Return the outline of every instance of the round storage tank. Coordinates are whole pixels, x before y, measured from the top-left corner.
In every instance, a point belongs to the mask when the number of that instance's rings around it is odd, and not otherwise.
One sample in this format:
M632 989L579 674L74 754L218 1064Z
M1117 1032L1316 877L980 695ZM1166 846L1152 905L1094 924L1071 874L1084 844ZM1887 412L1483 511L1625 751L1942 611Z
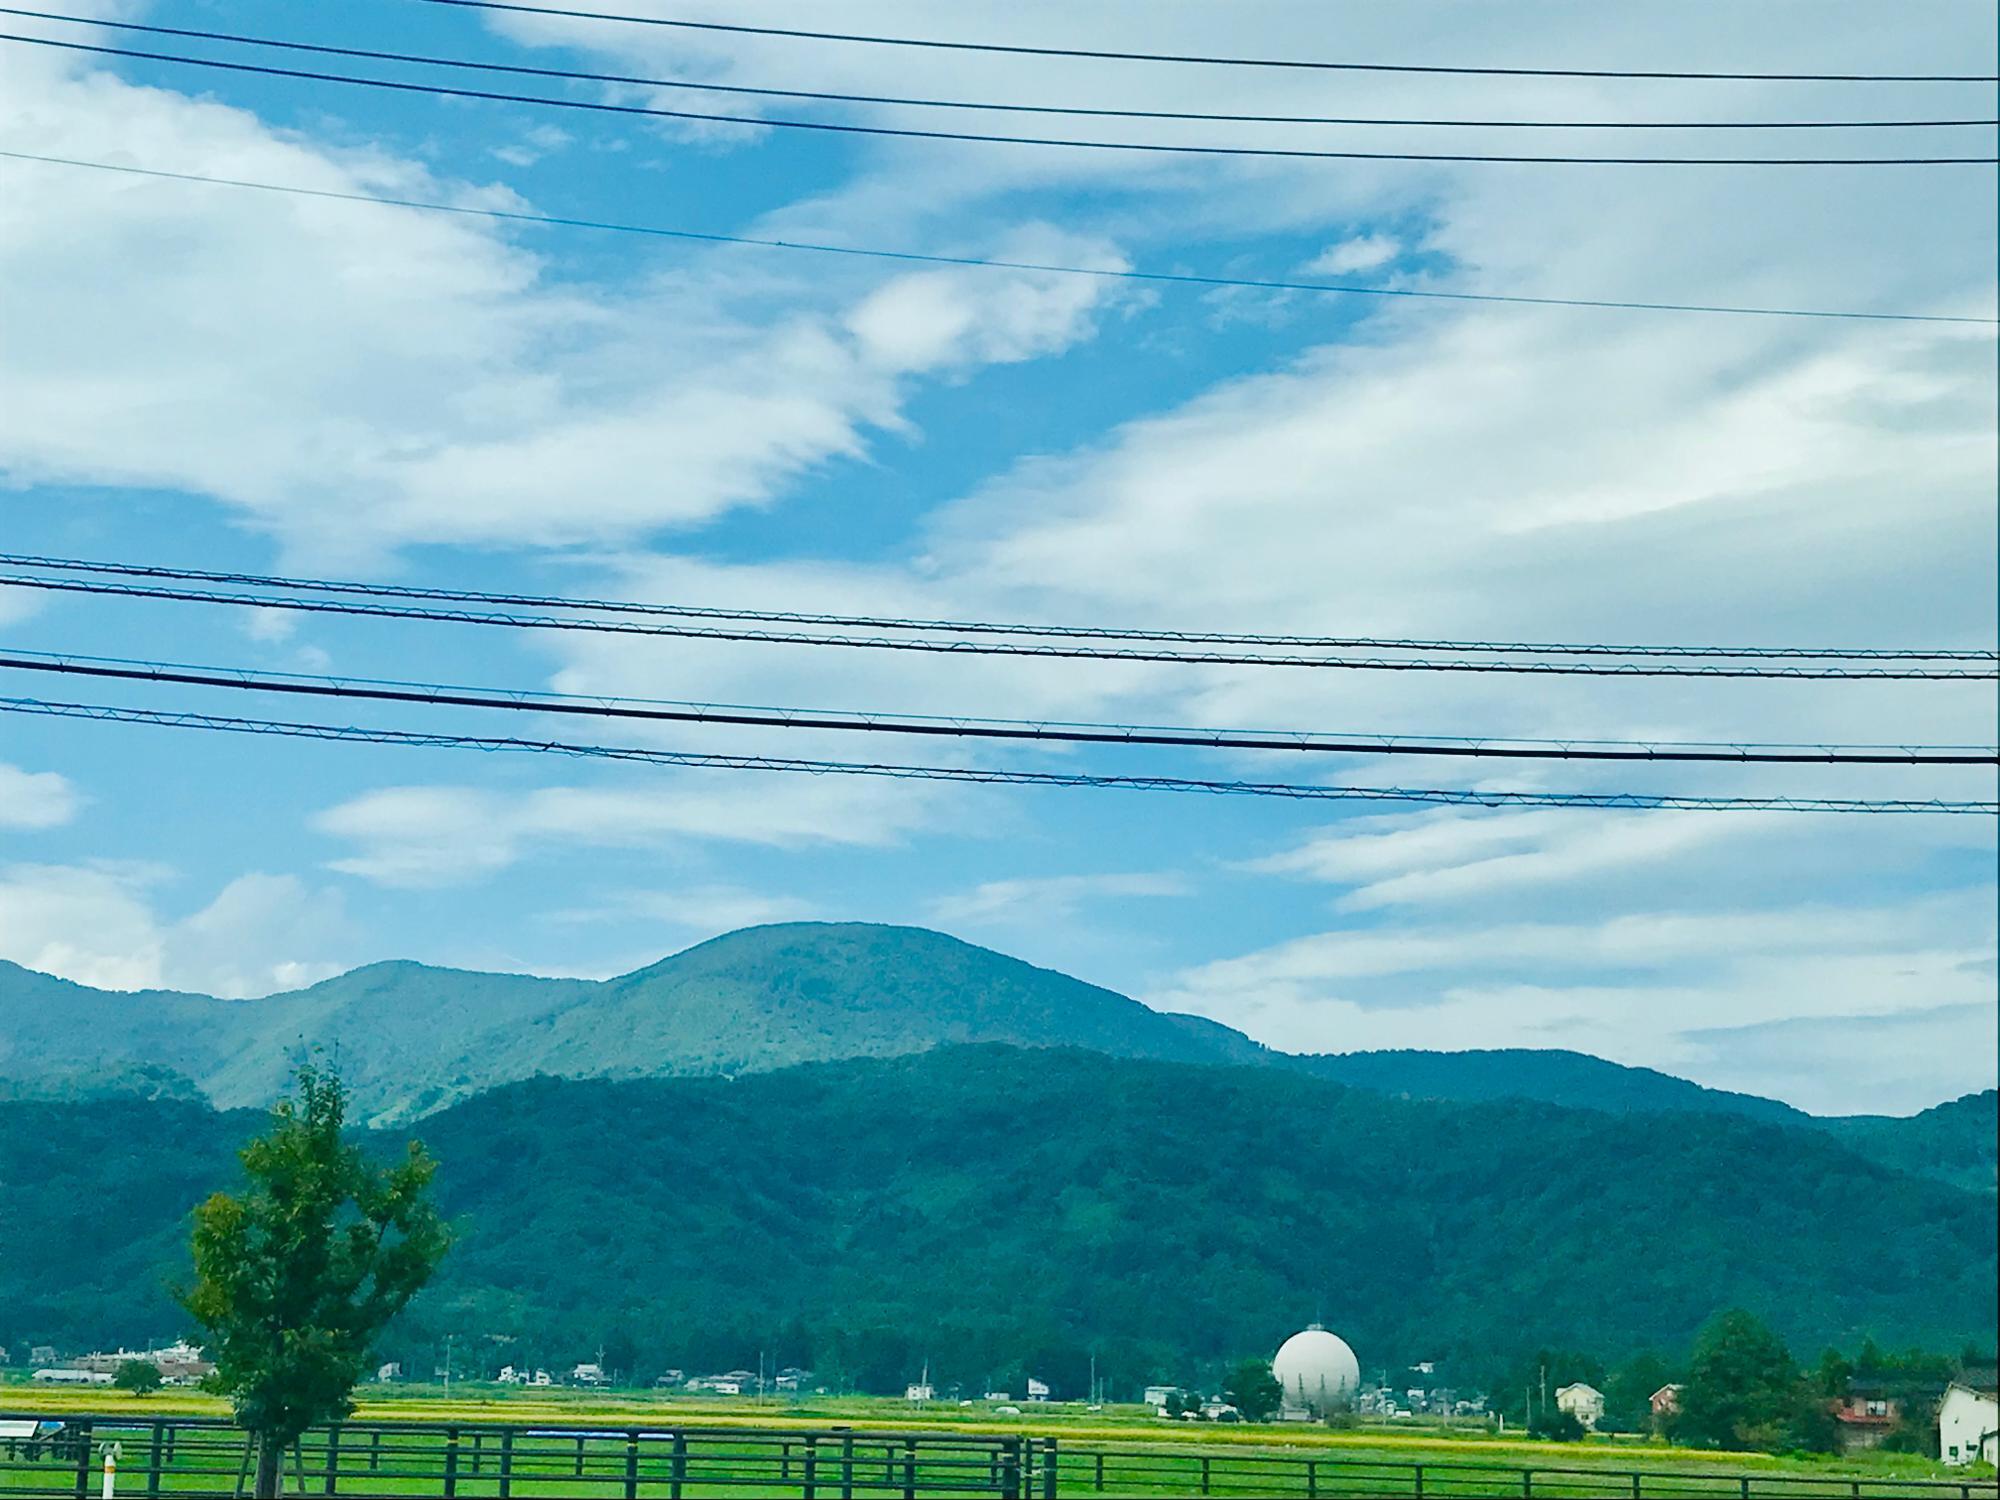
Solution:
M1271 1369L1282 1387L1286 1405L1321 1412L1352 1400L1359 1386L1359 1363L1352 1349L1342 1338L1316 1324L1288 1338L1275 1355Z

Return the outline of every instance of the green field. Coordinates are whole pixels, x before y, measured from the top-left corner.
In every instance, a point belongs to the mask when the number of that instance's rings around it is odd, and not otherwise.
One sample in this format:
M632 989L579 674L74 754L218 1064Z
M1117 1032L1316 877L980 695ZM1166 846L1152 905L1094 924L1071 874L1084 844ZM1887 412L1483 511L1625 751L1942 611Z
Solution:
M500 1496L500 1447L505 1442L509 1495L669 1496L675 1470L667 1428L682 1433L681 1496L802 1492L809 1472L819 1496L901 1494L912 1480L927 1494L1043 1493L1048 1459L1044 1444L1017 1440L1055 1440L1057 1493L1120 1495L1631 1495L1636 1481L1642 1496L1919 1494L1910 1481L1944 1481L1938 1495L1994 1495L1992 1475L1945 1469L1919 1456L1871 1453L1847 1459L1712 1452L1617 1436L1561 1445L1499 1435L1483 1428L1408 1425L1339 1431L1307 1426L1175 1424L1137 1407L1038 1406L1006 1418L987 1405L912 1407L903 1401L864 1397L810 1397L782 1401L554 1390L523 1392L481 1386L451 1394L410 1386L363 1398L339 1452L338 1494L443 1496L448 1463L456 1496ZM224 1402L195 1392L167 1392L150 1398L0 1384L0 1411L125 1418L227 1416ZM182 1429L175 1452L160 1467L159 1493L230 1492L242 1468L243 1440L233 1429ZM57 1493L74 1487L74 1454L0 1474L0 1492ZM124 1443L122 1495L146 1493L146 1437L135 1428ZM327 1493L325 1438L315 1434L296 1461L307 1488ZM382 1424L458 1424L455 1452L444 1431ZM618 1428L653 1433L633 1443ZM615 1429L581 1438L572 1428Z

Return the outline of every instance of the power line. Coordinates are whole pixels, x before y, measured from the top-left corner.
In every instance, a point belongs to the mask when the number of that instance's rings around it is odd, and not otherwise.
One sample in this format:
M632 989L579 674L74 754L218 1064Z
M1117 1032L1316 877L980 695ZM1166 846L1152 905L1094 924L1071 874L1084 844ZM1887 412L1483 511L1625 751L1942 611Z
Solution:
M1904 313L1527 296L1146 271L938 254L738 235L480 207L149 168L77 158L0 149L0 158L163 180L550 227L629 234L701 243L776 249L914 264L1069 275L1171 285L1586 309L1702 313L1747 316L1955 324L1985 327L2000 325L2000 318Z
M1997 82L1995 75L1915 74L1852 74L1631 70L1370 63L1194 54L1177 54L924 39L653 17L494 0L423 0L427 3L472 9L644 25L667 28L929 49L1050 57L1307 70L1495 76L1779 82Z
M1359 151L1103 140L995 134L678 110L655 106L521 94L200 57L0 32L0 40L98 55L399 92L636 117L648 117L781 128L850 135L1223 158L1513 164L1715 166L1926 166L2000 163L2000 157L1949 156L1859 157L1630 157L1558 154L1434 153Z
M247 586L275 590L544 609L561 609L645 616L869 629L1164 643L1179 645L1214 644L1342 650L1355 649L1629 657L1902 661L2000 662L2000 650L1977 649L1710 646L1482 641L1330 636L1013 623L747 609L416 586L19 554L0 553L0 568L33 568L59 572Z
M1462 758L1748 764L2000 765L2000 748L1967 746L1741 745L1599 741L1516 741L1488 738L1381 735L1322 735L1300 732L1074 723L744 706L305 674L126 659L0 650L0 669L306 696L674 723L872 733L997 741Z
M1915 680L1934 681L1995 680L2000 669L1964 670L1900 664L1843 666L1659 664L1654 662L1346 657L1096 646L991 639L951 640L830 634L699 624L529 615L387 604L372 601L230 593L76 578L49 578L5 574L0 585L41 590L376 618L404 619L522 629L545 629L731 642L855 648L930 653L1206 665L1527 674L1569 676Z
M147 34L369 60L568 81L807 101L998 113L1209 123L1426 128L1715 130L1926 129L2000 126L2000 119L1940 118L1880 120L1682 120L1678 121L1407 118L1257 114L1034 104L820 91L718 83L464 59L79 16L0 5L0 14Z
M538 753L656 765L1012 785L1263 796L1295 800L1386 802L1488 807L1560 807L1635 810L1768 811L1871 814L1922 813L1989 816L2000 812L2000 803L1938 800L1769 797L1710 797L1624 792L1561 793L1482 789L1369 787L812 760L782 757L702 753L536 739L449 734L221 716L18 698L0 698L0 712L222 732L428 748L457 748L509 753Z

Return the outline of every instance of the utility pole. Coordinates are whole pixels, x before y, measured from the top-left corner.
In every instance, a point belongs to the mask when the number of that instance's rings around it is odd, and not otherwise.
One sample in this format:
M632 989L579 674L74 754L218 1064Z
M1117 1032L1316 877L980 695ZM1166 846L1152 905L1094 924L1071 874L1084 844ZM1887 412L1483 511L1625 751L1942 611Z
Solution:
M450 1396L452 1375L454 1334L447 1333L446 1340L444 1378L444 1389L447 1400Z

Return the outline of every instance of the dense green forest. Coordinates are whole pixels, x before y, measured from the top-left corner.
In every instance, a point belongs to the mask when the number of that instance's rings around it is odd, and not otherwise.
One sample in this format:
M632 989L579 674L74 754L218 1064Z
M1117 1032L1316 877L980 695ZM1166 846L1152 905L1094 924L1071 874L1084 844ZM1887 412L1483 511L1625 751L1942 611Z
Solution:
M775 1362L805 1364L872 1389L897 1389L926 1361L942 1380L980 1381L1030 1363L1061 1388L1080 1389L1090 1357L1117 1382L1193 1378L1319 1317L1351 1339L1370 1371L1433 1358L1470 1372L1501 1368L1552 1345L1615 1363L1647 1348L1681 1349L1720 1305L1750 1308L1800 1350L1877 1341L1955 1349L1996 1323L1994 1199L1872 1164L1823 1131L1776 1127L1729 1114L1616 1115L1522 1102L1462 1104L1399 1100L1267 1067L1197 1066L985 1045L720 1079L526 1082L485 1093L424 1120L419 1132L442 1163L439 1190L464 1237L396 1334L418 1369L447 1331L478 1359L557 1362L605 1350L629 1372ZM163 1285L179 1272L186 1209L234 1176L233 1150L262 1120L176 1099L0 1103L0 1341L87 1344L161 1336L181 1326ZM378 1132L385 1150L409 1132Z

